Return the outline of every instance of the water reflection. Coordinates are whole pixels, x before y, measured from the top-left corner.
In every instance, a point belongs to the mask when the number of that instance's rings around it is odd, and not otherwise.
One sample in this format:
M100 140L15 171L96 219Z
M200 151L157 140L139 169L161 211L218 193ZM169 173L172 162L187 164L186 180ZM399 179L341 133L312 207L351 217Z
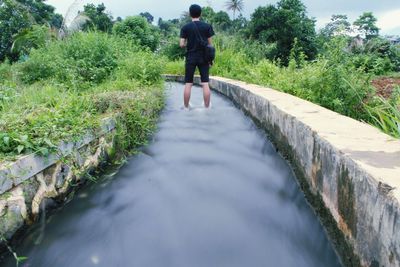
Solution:
M45 267L77 267L81 266L124 267L128 266L149 267L199 267L318 266L341 266L320 224L304 199L286 162L278 155L263 133L256 128L250 119L246 117L227 100L217 95L213 95L213 109L207 110L200 107L202 102L200 90L195 88L192 102L195 108L190 111L181 110L182 100L182 88L181 84L169 83L167 106L159 123L159 129L152 143L120 169L113 179L108 179L80 192L78 196L48 221L40 245L33 244L41 225L28 236L18 250L19 254L30 257L24 266ZM14 266L13 260L9 259L4 266Z

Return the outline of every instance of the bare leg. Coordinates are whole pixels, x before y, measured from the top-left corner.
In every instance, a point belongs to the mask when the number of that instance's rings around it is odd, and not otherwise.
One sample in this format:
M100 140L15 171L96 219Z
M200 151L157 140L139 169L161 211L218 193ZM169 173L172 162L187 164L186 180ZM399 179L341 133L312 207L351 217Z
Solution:
M184 105L187 109L189 107L189 103L191 94L191 90L193 85L193 83L187 83L185 84L184 95Z
M210 105L211 92L210 90L209 83L202 83L203 90L204 104L207 109Z

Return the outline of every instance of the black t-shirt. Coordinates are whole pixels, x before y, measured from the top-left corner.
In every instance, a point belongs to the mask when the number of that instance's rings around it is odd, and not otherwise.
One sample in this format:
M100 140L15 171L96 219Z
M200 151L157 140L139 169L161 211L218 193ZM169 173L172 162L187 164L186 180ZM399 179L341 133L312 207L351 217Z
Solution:
M214 35L215 35L214 31L211 25L201 21L194 21L196 22L191 22L183 26L181 30L180 37L186 39L187 39L187 58L200 57L202 57L204 52L199 43L196 31L196 25L202 39L206 41L208 41L206 40Z

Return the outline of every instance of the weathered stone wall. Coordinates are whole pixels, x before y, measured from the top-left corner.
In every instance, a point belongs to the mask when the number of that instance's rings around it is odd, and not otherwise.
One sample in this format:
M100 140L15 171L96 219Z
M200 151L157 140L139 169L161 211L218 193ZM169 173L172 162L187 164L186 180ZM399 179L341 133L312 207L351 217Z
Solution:
M56 200L62 203L67 195L75 185L80 183L82 179L87 179L89 173L97 168L113 151L115 131L115 121L112 119L105 119L98 133L87 133L79 142L64 143L60 144L58 152L53 154L48 157L42 157L35 155L30 155L22 157L16 161L0 164L0 235L1 239L0 244L5 240L11 239L19 229L32 223L38 218L46 199L51 199Z
M400 145L400 141L384 134L375 128L290 95L258 86L223 78L213 77L210 81L211 87L231 99L267 131L277 147L291 162L299 182L309 201L320 218L343 261L345 266L400 266ZM182 82L184 78L167 74L166 79Z

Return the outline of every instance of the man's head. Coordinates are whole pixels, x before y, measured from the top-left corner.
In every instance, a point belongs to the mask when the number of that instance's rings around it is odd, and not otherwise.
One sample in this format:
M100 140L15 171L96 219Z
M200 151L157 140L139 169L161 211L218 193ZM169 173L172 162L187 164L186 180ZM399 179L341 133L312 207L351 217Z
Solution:
M189 11L191 17L194 18L199 18L201 16L202 10L200 6L196 4L194 4L190 6Z

